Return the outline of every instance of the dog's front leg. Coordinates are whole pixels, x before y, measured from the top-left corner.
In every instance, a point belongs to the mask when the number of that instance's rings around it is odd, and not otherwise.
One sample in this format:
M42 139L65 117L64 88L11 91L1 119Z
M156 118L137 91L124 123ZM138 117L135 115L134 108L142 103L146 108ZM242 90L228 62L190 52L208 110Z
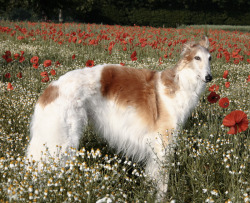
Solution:
M169 176L171 159L172 151L172 147L169 143L167 146L165 144L164 146L162 142L160 143L155 145L155 146L152 150L152 155L150 159L149 159L147 163L146 170L147 174L155 181L157 189L157 202L164 202L167 193Z

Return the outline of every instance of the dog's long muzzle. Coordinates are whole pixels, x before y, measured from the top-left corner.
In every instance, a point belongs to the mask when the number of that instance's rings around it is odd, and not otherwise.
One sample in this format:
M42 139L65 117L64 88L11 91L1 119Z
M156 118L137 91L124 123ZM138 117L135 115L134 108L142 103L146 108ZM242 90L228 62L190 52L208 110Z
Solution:
M210 75L205 76L205 79L206 83L210 82L212 79L212 75L208 74Z

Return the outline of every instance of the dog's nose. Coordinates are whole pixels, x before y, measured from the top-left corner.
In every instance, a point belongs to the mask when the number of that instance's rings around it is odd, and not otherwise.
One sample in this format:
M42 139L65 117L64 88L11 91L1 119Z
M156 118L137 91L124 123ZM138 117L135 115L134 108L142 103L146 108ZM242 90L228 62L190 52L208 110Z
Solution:
M212 79L212 75L208 74L210 75L205 76L205 78L206 82L210 82Z

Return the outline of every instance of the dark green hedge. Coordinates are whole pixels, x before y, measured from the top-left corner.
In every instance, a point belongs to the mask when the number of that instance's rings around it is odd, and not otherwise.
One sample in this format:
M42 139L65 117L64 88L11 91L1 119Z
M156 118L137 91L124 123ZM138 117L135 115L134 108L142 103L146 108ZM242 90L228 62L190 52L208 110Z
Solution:
M75 14L66 10L62 13L65 21L73 21L89 23L119 24L120 25L133 25L161 27L176 27L182 25L199 25L203 24L218 25L250 25L250 12L241 12L237 10L233 11L203 11L180 10L174 9L170 10L166 9L151 9L143 7L138 9L132 8L118 8L114 5L107 5L109 6L98 7L94 9L90 12L83 14ZM27 20L34 21L41 20L41 16L30 9L20 8L15 8L7 13L0 9L0 18L14 20ZM48 19L56 22L58 19L58 13L54 12Z
M143 25L159 27L165 26L166 27L175 27L179 25L209 24L220 25L250 25L250 13L243 13L219 12L204 12L185 10L168 10L166 9L150 10L146 8L142 8L130 10L122 9L118 9L114 6L103 7L99 13L98 20L95 12L95 16L93 19L93 15L89 15L89 17L84 19L93 22L113 24L130 25L136 24L137 25Z

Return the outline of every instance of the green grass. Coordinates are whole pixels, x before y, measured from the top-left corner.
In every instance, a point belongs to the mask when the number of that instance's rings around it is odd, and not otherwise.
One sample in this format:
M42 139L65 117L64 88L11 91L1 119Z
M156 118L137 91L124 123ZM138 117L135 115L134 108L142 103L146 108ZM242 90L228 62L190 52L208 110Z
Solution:
M65 73L71 70L84 67L87 60L94 60L95 64L110 63L121 63L138 68L145 68L160 70L173 66L178 60L182 45L182 40L199 39L204 34L204 30L199 28L172 29L156 28L74 24L66 24L60 25L54 24L1 21L0 38L0 52L2 57L6 51L11 51L12 62L8 63L1 57L0 62L0 162L0 201L77 202L94 202L105 197L109 198L116 202L155 202L156 188L146 175L142 163L134 163L120 155L116 155L114 149L110 149L106 142L97 135L90 126L84 131L79 150L71 149L75 156L63 169L53 164L45 164L44 170L40 173L32 167L25 171L24 157L29 139L29 124L35 103L42 91L49 84L41 82L40 72L46 71L50 72L51 68L56 70L56 76L49 75L50 81L55 80ZM227 134L229 128L222 125L223 118L233 110L243 110L250 118L249 103L249 85L246 81L249 75L250 65L246 60L250 58L248 54L250 37L249 33L224 32L211 28L206 32L211 40L211 49L216 48L212 55L212 66L213 81L209 84L198 105L179 134L178 143L169 166L170 173L169 188L165 201L188 202L248 202L250 189L249 184L250 171L249 162L250 147L249 128L245 131L234 135ZM208 89L211 84L219 85L218 94L222 97L228 97L231 105L226 109L222 109L217 103L211 104L207 101ZM237 48L242 48L239 54L244 58L238 62L231 57L230 62L226 62L224 56L220 58L216 57L221 46L231 54ZM33 68L30 59L34 56L39 56L39 69ZM12 55L24 51L25 60L21 63ZM43 67L43 60L52 60L52 67ZM138 61L131 61L130 56L136 49ZM148 43L145 47L141 47L140 38L146 38ZM108 50L111 41L116 42L110 54ZM77 43L68 42L69 37L77 37ZM225 70L229 70L228 78L224 79L222 75ZM10 91L6 89L9 82L15 88ZM89 44L92 39L98 40L98 45ZM228 89L224 85L226 81L231 83ZM56 61L62 64L58 67L53 66ZM23 72L21 79L16 76L19 72ZM5 73L11 73L10 79L5 77ZM21 31L15 25L27 29ZM18 40L18 36L24 36L24 40ZM71 59L73 54L77 55L75 60ZM81 44L77 44L79 39L83 39ZM159 64L160 56L163 63ZM122 51L125 46L128 51ZM163 57L167 52L168 58ZM64 32L61 37L59 31ZM17 32L11 36L13 30ZM169 47L168 42L173 42ZM84 36L78 36L84 32ZM130 44L130 38L134 38ZM12 28L11 30L2 27ZM57 43L63 41L61 45Z
M193 25L185 26L187 25L182 25L177 28L186 28L191 27L197 29L203 29L201 28L205 29L220 30L229 31L244 32L248 32L249 34L250 30L250 26L246 26L232 25Z

